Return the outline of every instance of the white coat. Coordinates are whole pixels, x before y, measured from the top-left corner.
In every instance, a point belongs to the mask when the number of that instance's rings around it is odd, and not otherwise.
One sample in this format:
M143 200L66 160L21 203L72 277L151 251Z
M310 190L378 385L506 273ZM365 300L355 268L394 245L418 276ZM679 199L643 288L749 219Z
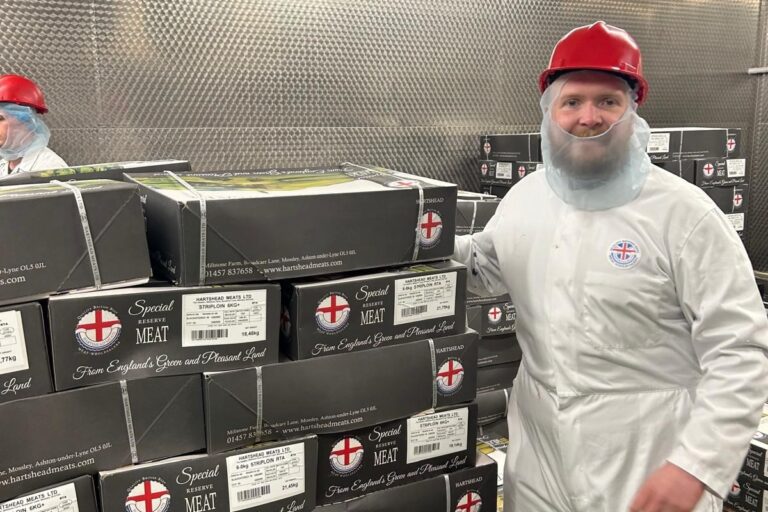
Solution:
M68 167L65 161L53 151L46 147L23 156L21 161L18 166L9 172L9 161L0 159L0 178L13 174L42 170L62 168Z
M517 309L517 336L525 356L511 395L509 411L510 444L505 475L505 510L518 512L555 511L624 512L648 475L668 460L700 479L709 488L696 510L716 510L739 471L768 392L768 321L755 283L750 261L734 228L703 191L654 165L638 198L624 205L603 211L579 211L560 200L548 186L544 171L533 173L511 189L482 233L457 238L454 258L470 267L469 289L481 294L509 292Z

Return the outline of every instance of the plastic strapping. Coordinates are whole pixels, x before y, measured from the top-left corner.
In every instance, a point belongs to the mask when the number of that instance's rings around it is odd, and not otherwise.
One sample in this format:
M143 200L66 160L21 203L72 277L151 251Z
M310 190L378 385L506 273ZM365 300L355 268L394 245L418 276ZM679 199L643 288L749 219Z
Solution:
M448 474L444 474L445 492L445 498L446 512L453 512L451 504L450 479Z
M126 380L121 380L120 385L121 389L123 406L125 415L128 438L131 455L131 460L133 464L137 464L139 461L137 449L136 440L131 410L130 401Z
M51 183L67 189L72 192L75 198L87 249L92 272L94 280L94 286L98 289L102 288L102 283L94 244L81 191L76 187L69 183L65 183L54 179Z
M176 181L193 194L198 199L200 207L200 253L199 257L200 261L199 272L199 285L204 285L206 277L207 247L207 205L205 197L188 183L180 177L171 171L165 170L164 173Z
M509 393L507 388L506 388L502 391L504 391L505 399L505 408L504 417L506 418L508 415L509 397Z
M531 155L531 142L532 136L529 134L527 138L528 152L526 160L532 160Z
M685 130L680 130L680 141L678 154L678 158L677 158L679 166L680 173L681 175L682 167L683 153L682 148L683 150L683 145Z
M412 261L417 261L419 252L421 237L421 226L422 218L424 214L424 192L421 183L417 182L416 185L418 189L419 195L419 203L418 214L415 232L415 237L414 250L412 258Z
M260 366L255 368L256 372L257 385L257 422L256 429L257 441L261 440L263 433L263 378L262 367Z
M435 409L437 406L437 398L438 394L437 389L437 382L438 374L437 376L436 354L435 349L434 340L430 338L428 340L430 351L431 362L433 378L432 381L432 409Z
M478 201L473 201L473 214L470 227L469 234L474 234L474 230L476 219L478 205Z

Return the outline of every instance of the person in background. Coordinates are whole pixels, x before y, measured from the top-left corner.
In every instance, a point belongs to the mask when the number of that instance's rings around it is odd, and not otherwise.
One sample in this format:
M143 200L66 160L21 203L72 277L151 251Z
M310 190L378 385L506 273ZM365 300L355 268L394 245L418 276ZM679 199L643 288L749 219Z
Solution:
M65 161L47 146L50 138L50 131L40 116L48 111L42 91L33 81L20 75L8 74L0 76L0 178L17 173L48 169L68 167Z
M725 216L701 189L651 164L646 152L651 129L635 110L649 95L638 45L624 30L599 22L572 30L558 42L540 79L542 119L541 138L544 170L530 174L508 192L483 232L456 238L454 258L469 267L468 288L479 294L509 293L517 311L517 336L524 353L511 393L508 411L509 441L504 480L504 504L506 512L718 512L742 464L768 392L768 322L744 245Z

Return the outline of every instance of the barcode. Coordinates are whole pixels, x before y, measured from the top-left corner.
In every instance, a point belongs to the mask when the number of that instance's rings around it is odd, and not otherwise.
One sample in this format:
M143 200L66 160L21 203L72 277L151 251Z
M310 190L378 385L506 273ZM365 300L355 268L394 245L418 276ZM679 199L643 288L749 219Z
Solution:
M422 305L417 307L403 308L401 310L401 317L407 317L422 314L428 311L428 305Z
M432 443L425 445L418 445L414 447L414 455L421 455L433 452L439 450L441 445L440 443Z
M223 338L228 336L228 329L210 329L208 330L191 330L191 336L193 341L198 340L209 340Z
M237 500L241 502L250 500L257 499L263 496L271 493L271 485L266 485L257 487L237 492Z

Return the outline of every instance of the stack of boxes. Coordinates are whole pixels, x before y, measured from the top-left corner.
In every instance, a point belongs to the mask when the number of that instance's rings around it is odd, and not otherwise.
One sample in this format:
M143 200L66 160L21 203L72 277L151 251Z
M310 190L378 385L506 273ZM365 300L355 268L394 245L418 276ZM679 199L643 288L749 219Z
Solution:
M723 508L724 512L762 512L768 508L768 403L763 408L763 416L750 444L743 466L732 486Z
M455 509L468 499L492 501L494 464L486 459L474 470L477 415L476 395L478 335L466 327L466 268L448 260L453 251L456 189L453 185L385 170L345 164L336 168L200 174L168 172L127 173L123 182L83 181L69 185L82 190L91 234L71 251L35 251L34 237L18 235L11 260L0 263L13 278L0 294L7 301L54 294L45 302L0 309L0 326L7 339L0 346L5 392L0 395L0 427L7 434L0 443L0 499L54 506L63 494L87 511L94 487L89 480L65 482L86 475L96 476L101 510L164 511L242 510L263 511L304 510L367 496L381 506L397 504L400 494L377 491L409 484L428 497L442 474L451 473L457 487L447 494L445 485L431 498ZM76 241L81 227L73 194L65 184L41 184L0 189L14 200L59 201L62 195L75 205L55 216L58 227ZM125 192L107 202L117 213L90 198L117 189ZM148 280L150 257L155 274L168 280L137 287ZM96 261L102 284L121 288L95 290ZM131 221L123 219L122 209L131 209ZM37 490L61 482L57 491ZM74 287L81 293L55 294ZM68 272L58 270L63 255ZM122 237L110 236L115 225ZM35 274L55 271L52 278Z
M509 189L530 173L540 169L542 164L539 133L529 133L525 134L507 134L485 135L480 138L480 160L478 164L478 171L481 185L484 193L500 197L504 197Z
M653 163L679 176L703 189L726 215L740 236L745 240L747 231L746 214L748 206L749 190L747 163L741 148L741 130L732 128L652 128L647 151Z

